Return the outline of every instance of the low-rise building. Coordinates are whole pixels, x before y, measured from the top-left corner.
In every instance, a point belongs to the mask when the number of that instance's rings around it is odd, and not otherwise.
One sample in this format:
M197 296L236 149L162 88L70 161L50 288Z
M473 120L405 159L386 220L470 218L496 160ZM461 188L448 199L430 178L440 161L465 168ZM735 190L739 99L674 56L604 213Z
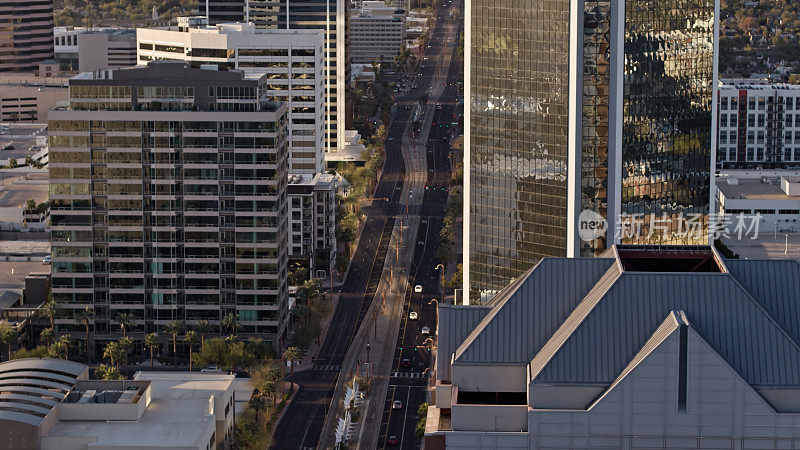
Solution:
M47 119L47 112L59 103L68 100L67 77L53 77L37 76L31 73L3 73L0 77L0 122L25 122L44 123Z
M398 9L387 5L382 1L364 1L360 9L354 9L350 16L350 58L352 64L369 64L373 62L393 62L393 58L401 49L405 43L406 35L405 9Z
M790 448L800 437L800 317L796 312L800 266L795 260L726 260L708 246L615 246L596 258L545 258L482 306L439 305L434 394L427 413L425 449L672 448Z
M132 28L100 27L55 27L54 38L55 58L61 70L69 72L89 72L101 69L129 67L137 64L136 38L136 30Z
M717 208L721 225L725 227L728 235L736 234L742 226L748 228L757 226L760 233L791 233L800 232L800 173L785 171L790 173L754 171L750 172L734 171L726 174L727 176L717 178ZM754 219L758 225L753 224Z
M110 450L145 449L172 449L223 450L229 445L233 426L233 375L178 373L138 372L133 380L88 380L89 366L66 360L43 358L26 358L0 363L0 375L4 380L4 401L0 402L0 437L7 448L34 449L85 450L99 448Z
M290 175L287 190L289 206L289 263L291 267L297 263L308 269L312 276L324 279L335 266L336 258L335 213L336 208L337 178L333 175L325 173L312 175Z

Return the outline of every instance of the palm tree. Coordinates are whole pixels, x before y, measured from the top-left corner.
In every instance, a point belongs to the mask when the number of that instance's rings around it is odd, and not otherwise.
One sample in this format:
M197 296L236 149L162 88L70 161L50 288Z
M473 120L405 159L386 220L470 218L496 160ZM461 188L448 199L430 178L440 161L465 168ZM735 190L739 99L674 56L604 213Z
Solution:
M276 400L275 395L277 390L276 385L273 381L267 380L259 386L259 391L261 395L268 396L271 398L271 405L274 409L276 406Z
M290 362L290 392L293 392L293 379L294 363L300 361L302 357L302 351L297 347L290 347L285 350L283 355L283 359Z
M118 341L123 355L124 367L124 376L127 377L127 371L128 355L130 350L133 346L133 341L127 337L123 337Z
M165 330L168 334L172 335L173 347L173 357L174 365L177 365L177 337L183 329L181 322L176 320L172 320L165 326Z
M154 349L158 347L159 343L158 341L158 337L157 333L150 333L144 336L144 345L148 347L150 354L150 364L151 372L154 368L154 364L153 359Z
M116 315L116 320L119 324L121 328L124 337L126 337L126 331L135 324L135 318L133 314L120 312Z
M58 340L56 344L57 347L62 347L57 349L60 358L61 355L61 351L63 351L63 359L68 359L69 355L69 348L72 343L72 339L69 333L61 336Z
M279 390L282 396L283 390L283 386L282 377L283 377L281 368L272 366L266 372L265 379L272 381L275 385L279 387ZM280 384L277 383L280 381Z
M195 331L199 334L201 342L201 352L204 348L204 341L205 335L211 331L211 327L208 320L198 320L194 327Z
M11 360L11 354L13 345L16 340L17 342L17 330L7 323L3 323L0 328L0 342L7 347L8 355L8 360Z
M55 330L54 325L54 320L56 313L57 308L55 302L51 297L39 308L39 313L45 318L49 319L51 329Z
M26 202L26 212L31 213L35 211L37 204L35 200L33 199L28 199Z
M267 406L266 402L262 396L258 395L259 396L254 396L250 399L249 403L249 407L255 411L256 417L256 422L261 426L261 420L260 415L261 411L266 410Z
M229 312L221 319L221 324L222 328L230 331L231 335L235 335L237 331L241 329L241 325L240 325L236 316L233 312Z
M184 340L189 346L189 371L192 372L192 351L193 347L196 343L197 339L197 335L196 331L192 330L185 331Z
M44 328L40 333L40 341L45 344L49 353L52 343L56 341L55 340L55 331L51 328Z
M86 339L86 350L87 364L91 365L90 347L89 338L89 333L90 325L94 317L94 310L87 307L83 310L75 310L74 320L76 324L80 325L84 325L85 329Z
M118 371L119 362L123 355L124 350L122 346L119 341L111 341L106 344L103 351L103 357L109 360L112 366Z

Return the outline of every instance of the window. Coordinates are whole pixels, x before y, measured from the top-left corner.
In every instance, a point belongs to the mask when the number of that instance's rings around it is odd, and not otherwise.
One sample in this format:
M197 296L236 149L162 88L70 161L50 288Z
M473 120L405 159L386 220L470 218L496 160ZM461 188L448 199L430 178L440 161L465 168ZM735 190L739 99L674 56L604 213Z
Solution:
M730 109L733 110L737 110L738 108L738 98L736 97L731 97L730 100Z
M785 98L786 110L789 111L790 111L794 109L794 97L787 97Z
M791 114L786 114L785 119L785 126L787 127L791 127L792 125L792 119L793 115Z
M763 130L759 130L757 133L757 143L759 144L763 144L764 142L764 138L765 134Z
M737 131L735 130L731 130L729 133L729 139L730 143L734 144L737 143Z
M755 142L755 135L754 131L748 131L747 139L747 143L750 144L754 144Z
M720 117L720 126L723 127L727 127L728 125L728 118L727 114L722 114Z
M800 131L795 131L794 134L794 144L800 144Z
M800 214L800 210L796 209L780 209L779 212L779 214L791 214L795 215Z
M727 142L727 131L720 131L719 136L719 140L721 144L726 144Z
M759 97L758 100L758 110L765 110L765 97Z
M765 125L765 115L763 114L758 114L758 127L764 127Z
M723 110L727 110L728 108L728 98L726 97L722 97L720 100L720 109Z
M791 161L791 148L784 148L784 162Z
M734 113L730 115L730 125L735 127L738 123L737 119L737 115L738 114Z
M749 97L748 100L748 110L750 110L751 111L756 109L755 106L755 97Z
M758 147L756 150L756 160L759 161L763 161L764 159L764 148L762 147Z
M800 148L794 148L794 161L800 161Z
M748 127L755 127L755 114L748 114Z
M746 153L746 157L747 161L753 161L754 159L754 150L752 147L748 147Z

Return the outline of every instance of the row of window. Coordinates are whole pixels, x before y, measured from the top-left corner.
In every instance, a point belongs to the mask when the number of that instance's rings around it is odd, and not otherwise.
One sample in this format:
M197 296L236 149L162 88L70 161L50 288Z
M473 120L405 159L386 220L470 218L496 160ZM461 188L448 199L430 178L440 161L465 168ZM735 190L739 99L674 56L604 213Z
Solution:
M767 161L765 149L762 147L747 147L745 150L745 157L744 161L761 162ZM720 147L717 152L717 159L721 162L731 162L740 161L737 153L738 151L736 147ZM779 155L783 160L774 162L800 162L800 147L796 147L792 148L784 148Z

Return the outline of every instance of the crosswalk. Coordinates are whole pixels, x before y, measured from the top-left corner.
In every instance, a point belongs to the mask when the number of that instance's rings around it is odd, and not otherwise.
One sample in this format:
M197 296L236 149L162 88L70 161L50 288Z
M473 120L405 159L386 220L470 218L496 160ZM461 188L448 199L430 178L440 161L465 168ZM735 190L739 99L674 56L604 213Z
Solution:
M426 378L427 374L420 372L392 372L391 371L390 376L394 378Z
M337 371L341 370L342 366L340 365L334 365L330 364L328 365L313 365L311 369L315 371Z

